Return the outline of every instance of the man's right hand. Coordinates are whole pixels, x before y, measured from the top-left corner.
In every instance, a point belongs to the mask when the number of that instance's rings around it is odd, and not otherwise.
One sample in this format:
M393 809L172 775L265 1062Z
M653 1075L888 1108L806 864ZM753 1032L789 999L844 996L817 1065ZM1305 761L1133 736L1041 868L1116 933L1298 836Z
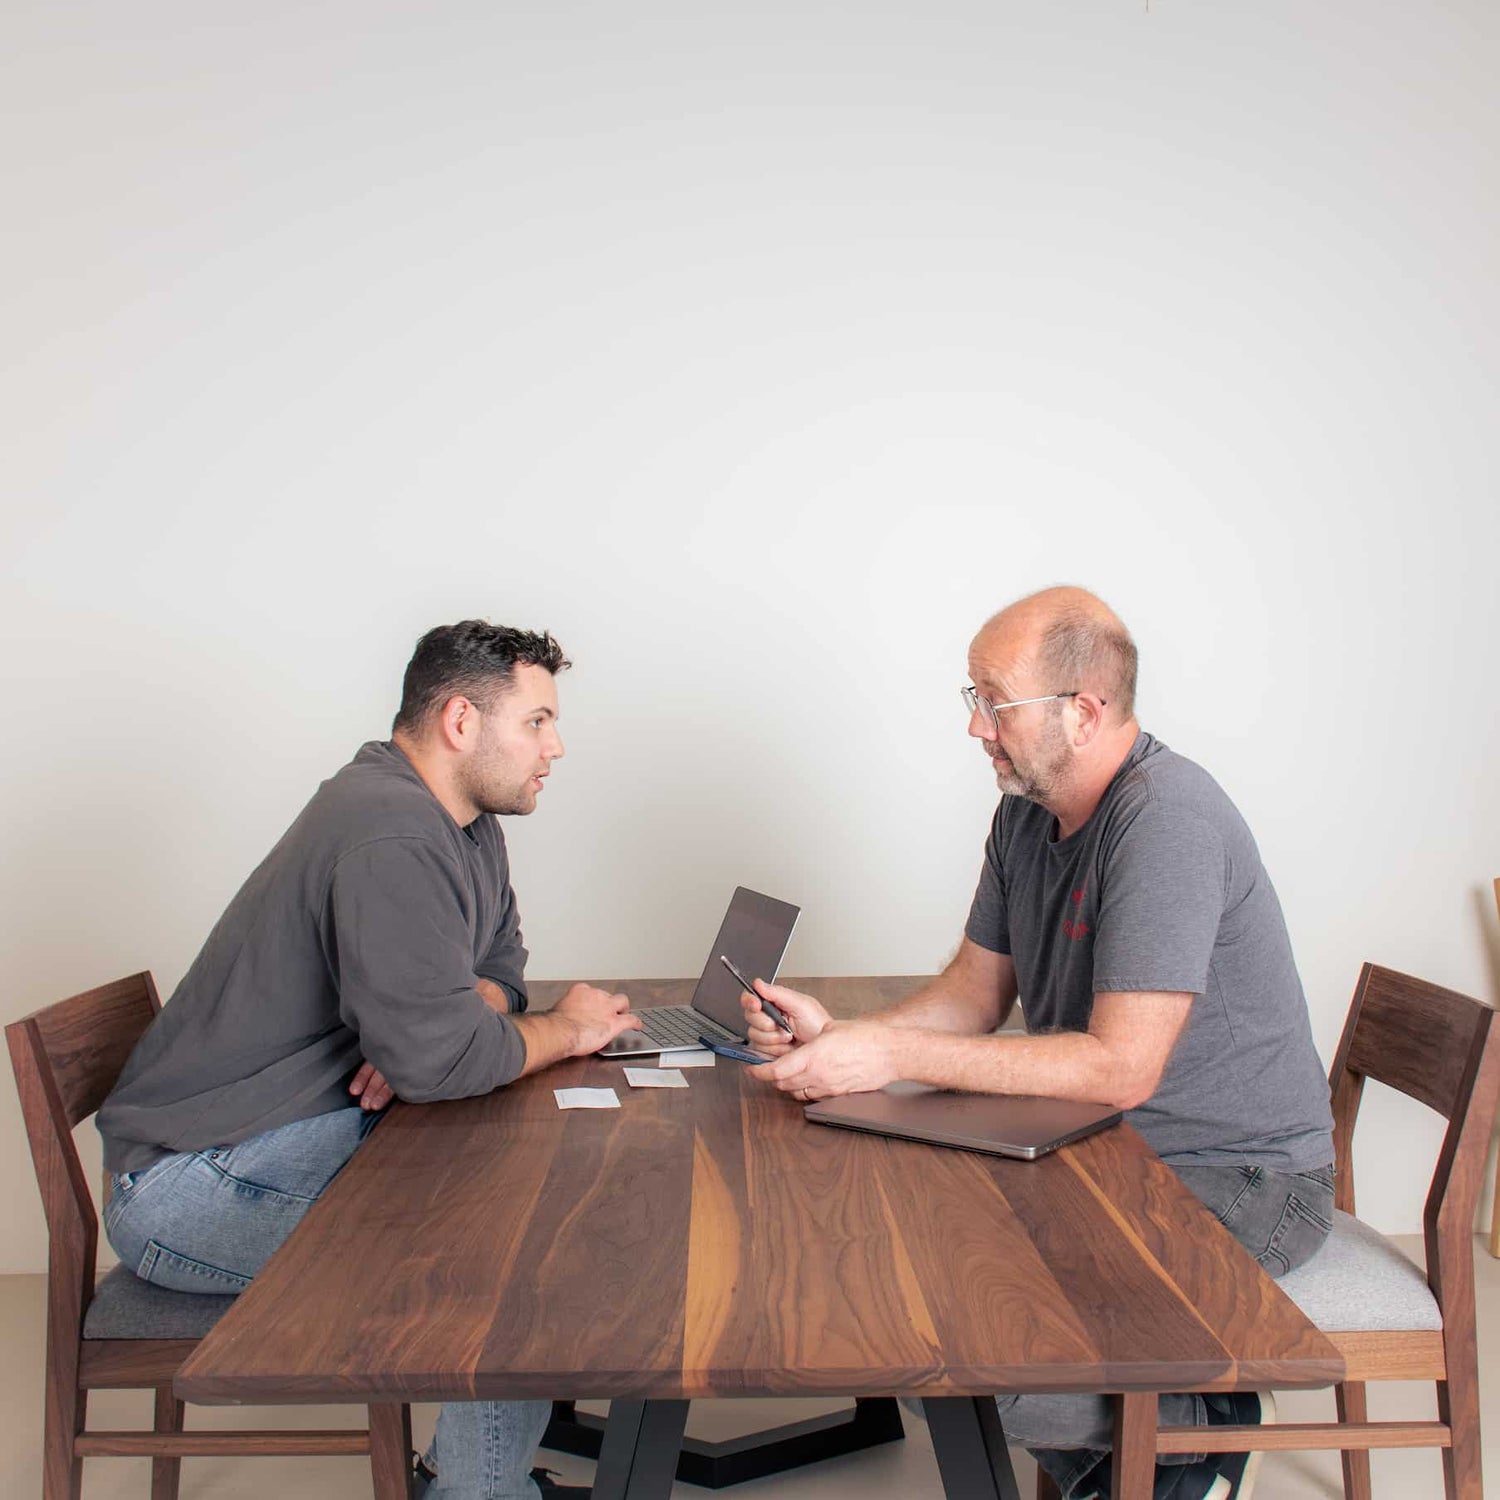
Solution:
M617 1036L630 1029L642 1029L641 1018L630 1012L628 996L620 993L612 993L581 983L572 986L553 1008L552 1014L566 1020L576 1030L577 1036L567 1055L586 1056L598 1051Z
M831 1018L816 997L758 979L754 980L759 994L741 993L741 1005L747 1020L749 1045L755 1050L773 1057L783 1056L794 1046L809 1042L821 1034L831 1023ZM791 1037L771 1020L760 1004L760 995L774 1003L792 1025L794 1033Z

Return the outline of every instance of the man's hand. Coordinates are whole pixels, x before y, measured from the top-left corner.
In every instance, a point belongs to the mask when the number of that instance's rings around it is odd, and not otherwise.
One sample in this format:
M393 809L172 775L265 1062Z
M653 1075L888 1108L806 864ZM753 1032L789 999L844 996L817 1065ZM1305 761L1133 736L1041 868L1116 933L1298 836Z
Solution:
M348 1086L349 1093L358 1098L360 1108L367 1111L374 1111L384 1108L394 1096L394 1091L380 1072L369 1061L363 1062Z
M611 993L580 983L572 986L553 1008L551 1014L569 1023L577 1031L567 1056L585 1056L596 1052L625 1030L642 1028L641 1018L630 1012L628 997L621 993Z
M894 1059L895 1048L901 1044L899 1032L887 1026L858 1021L837 1023L825 1020L825 1024L816 1038L787 1052L772 1063L756 1069L756 1074L772 1082L777 1088L804 1101L879 1089L898 1076ZM781 1004L779 993L769 997Z
M758 979L752 981L757 987L757 994L742 991L740 1001L747 1020L749 1046L771 1057L781 1057L796 1045L809 1042L819 1036L831 1022L828 1013L815 997ZM777 1006L793 1027L794 1037L789 1037L763 1010L760 1001L762 995Z

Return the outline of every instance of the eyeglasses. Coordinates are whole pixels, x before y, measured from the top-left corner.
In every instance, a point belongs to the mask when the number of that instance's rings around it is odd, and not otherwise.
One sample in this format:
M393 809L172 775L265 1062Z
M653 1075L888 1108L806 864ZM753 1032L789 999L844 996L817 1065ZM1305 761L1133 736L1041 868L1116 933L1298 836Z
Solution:
M982 709L991 728L998 733L998 715L1004 711L1029 704L1078 697L1082 689L999 703L995 703L980 695L975 687L971 685L961 687L961 694L971 716ZM1100 700L1102 704L1107 700Z

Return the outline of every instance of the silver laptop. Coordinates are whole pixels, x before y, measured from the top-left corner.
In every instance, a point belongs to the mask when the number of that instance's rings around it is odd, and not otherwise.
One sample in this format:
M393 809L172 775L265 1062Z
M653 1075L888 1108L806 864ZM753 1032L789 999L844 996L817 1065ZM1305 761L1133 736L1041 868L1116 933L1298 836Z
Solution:
M878 1091L853 1094L808 1104L805 1116L811 1122L1031 1161L1121 1121L1122 1112L1109 1106L1033 1096L988 1095L935 1089L911 1082L898 1082Z
M699 1035L709 1035L726 1043L743 1043L747 1029L739 998L741 987L719 960L722 953L748 977L774 981L801 909L740 886L736 888L689 1006L647 1007L639 1011L645 1030L625 1032L605 1046L598 1055L609 1057L638 1057L700 1046Z

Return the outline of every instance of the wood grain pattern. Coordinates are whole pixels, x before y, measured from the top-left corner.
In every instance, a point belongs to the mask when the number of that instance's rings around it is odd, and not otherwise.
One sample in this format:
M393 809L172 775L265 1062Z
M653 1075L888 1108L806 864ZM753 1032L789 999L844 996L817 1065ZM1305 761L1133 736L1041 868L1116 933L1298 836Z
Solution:
M1348 1379L1352 1381L1375 1380L1435 1380L1441 1378L1445 1365L1444 1340L1441 1332L1364 1331L1332 1332L1327 1335L1345 1360Z
M74 1445L77 1456L82 1457L167 1455L174 1458L216 1456L361 1456L370 1453L369 1433L355 1429L299 1429L272 1431L238 1430L218 1432L193 1431L168 1434L151 1431L114 1431L98 1430L79 1436Z
M1274 1426L1214 1427L1212 1437L1215 1452L1289 1451L1343 1449L1352 1438L1349 1427L1336 1423L1284 1424ZM1422 1447L1447 1448L1452 1443L1448 1427L1441 1422L1385 1422L1367 1431L1364 1447L1374 1449ZM1199 1452L1203 1448L1204 1428L1160 1428L1157 1437L1157 1451L1164 1453Z
M807 1125L798 1106L731 1061L688 1073L688 1090L630 1091L615 1060L578 1059L480 1099L416 1107L397 1105L276 1257L184 1367L177 1390L192 1400L442 1399L462 1396L657 1399L784 1394L971 1396L1001 1390L1152 1390L1225 1385L1249 1367L1289 1384L1324 1383L1343 1372L1338 1358L1235 1244L1126 1128L1030 1164ZM901 997L920 979L795 981L845 1015ZM551 1090L578 1084L617 1087L619 1111L558 1111ZM611 981L636 1002L683 1003L690 981ZM534 984L535 1004L563 991ZM1209 1249L1181 1244L1206 1229Z

